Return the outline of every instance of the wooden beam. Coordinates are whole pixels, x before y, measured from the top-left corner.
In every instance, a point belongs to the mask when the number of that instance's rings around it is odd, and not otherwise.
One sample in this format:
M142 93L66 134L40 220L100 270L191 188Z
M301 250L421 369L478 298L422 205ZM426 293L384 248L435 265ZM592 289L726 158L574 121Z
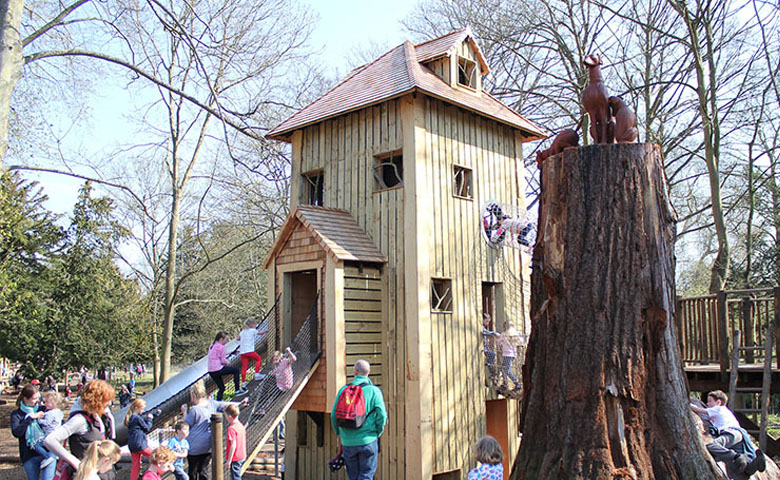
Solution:
M425 146L424 105L423 96L407 95L401 99L401 115L405 164L404 173L404 215L405 313L407 324L407 360L405 369L407 389L405 410L407 431L406 446L406 479L411 480L426 480L432 478L434 461L433 442L433 383L431 365L430 271L429 253L433 236L432 224L428 219L433 201L428 176Z
M338 390L346 381L345 371L346 367L346 350L344 308L344 272L343 263L335 261L329 256L326 263L325 300L326 350L328 354L327 370L326 405L328 412L335 401Z

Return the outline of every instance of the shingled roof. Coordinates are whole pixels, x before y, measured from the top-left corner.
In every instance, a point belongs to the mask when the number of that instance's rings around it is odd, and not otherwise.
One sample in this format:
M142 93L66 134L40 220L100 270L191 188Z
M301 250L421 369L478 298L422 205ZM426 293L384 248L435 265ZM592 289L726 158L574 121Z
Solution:
M267 134L267 138L288 141L293 131L312 124L416 91L462 107L523 131L528 138L545 138L545 134L541 129L484 91L477 93L452 87L421 63L449 54L453 46L472 37L469 29L463 29L416 46L408 41L396 47L371 63L355 69L341 82L321 97L286 120ZM486 63L477 47L481 68L486 72Z
M355 221L349 212L337 209L307 205L299 205L293 213L289 215L264 263L264 268L268 268L271 261L283 247L299 223L303 225L312 235L320 246L329 254L339 261L355 261L379 263L386 263L387 259L377 248L367 234Z

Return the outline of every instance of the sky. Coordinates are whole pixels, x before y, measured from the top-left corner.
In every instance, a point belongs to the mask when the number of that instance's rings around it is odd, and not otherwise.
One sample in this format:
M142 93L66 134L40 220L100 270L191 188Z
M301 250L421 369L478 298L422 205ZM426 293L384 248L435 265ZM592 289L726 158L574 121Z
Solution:
M406 39L400 21L408 16L419 0L396 0L392 1L362 0L299 0L302 4L310 6L320 16L312 33L311 46L321 52L323 61L332 74L345 75L351 67L348 60L350 52L374 44L387 45L388 49L402 43ZM125 119L132 116L135 106L123 99L128 96L123 92L125 79L119 78L111 85L104 80L102 89L94 93L94 98L89 104L90 117L87 121L90 133L88 139L69 139L76 142L89 142L89 151L113 150L120 137L126 137L129 129L136 129ZM50 199L45 206L56 213L70 214L82 182L59 175L39 173L33 176L41 183ZM103 139L103 148L99 139Z

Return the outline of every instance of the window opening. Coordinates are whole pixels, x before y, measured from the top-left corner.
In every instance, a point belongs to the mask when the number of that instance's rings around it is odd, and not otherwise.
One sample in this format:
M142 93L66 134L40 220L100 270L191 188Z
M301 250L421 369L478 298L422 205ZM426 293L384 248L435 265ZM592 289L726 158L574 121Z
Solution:
M376 156L377 162L374 172L374 176L376 180L376 189L381 190L403 185L403 155L401 149L397 151Z
M458 83L461 85L476 89L476 63L466 58L459 57L458 62Z
M472 170L468 168L455 165L454 168L454 195L458 197L471 199L473 198L472 189Z
M431 304L431 310L439 312L450 312L452 309L452 279L434 278L432 279Z
M305 192L305 200L306 204L318 206L323 206L324 202L324 175L322 171L308 173L303 175Z

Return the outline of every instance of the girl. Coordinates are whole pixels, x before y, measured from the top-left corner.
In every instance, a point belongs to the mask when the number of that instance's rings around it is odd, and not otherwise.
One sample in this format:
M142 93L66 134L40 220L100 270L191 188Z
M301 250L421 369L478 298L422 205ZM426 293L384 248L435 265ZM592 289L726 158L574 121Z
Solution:
M255 379L260 380L264 376L260 373L260 369L262 362L262 358L255 350L255 346L258 335L267 333L267 329L258 333L257 329L258 323L254 318L248 318L245 322L246 329L242 330L239 335L240 347L239 351L241 359L241 388L246 390L246 374L250 358L254 361Z
M119 446L111 440L93 441L88 447L73 480L100 480L99 475L104 474L112 470L114 465L121 457Z
M480 465L472 470L468 473L468 480L499 480L503 479L503 454L500 446L496 439L489 435L485 435L476 442L472 448L475 459Z
M277 387L280 391L285 392L291 389L293 385L293 378L292 363L298 360L297 358L288 346L285 351L290 355L286 357L279 351L274 351L273 360L274 367L273 372L276 378Z
M223 331L217 334L214 341L210 347L208 353L208 370L210 376L218 387L217 395L216 397L217 401L222 401L225 388L223 380L223 375L233 375L234 386L236 395L243 395L247 391L240 388L239 371L237 368L231 367L227 360L224 345L228 342L229 338L228 334Z
M514 361L517 355L517 342L518 332L514 327L510 327L504 332L498 335L498 342L501 349L502 358L501 369L505 379L504 385L508 391L509 389L509 385L506 379L510 379L513 383L513 389L519 389L520 385L519 381L513 373L512 370Z
M146 401L139 399L135 399L131 404L124 421L128 432L128 447L131 453L131 467L130 480L137 480L140 472L141 456L149 457L152 452L148 445L146 435L152 429L153 417L152 413L142 414L146 406Z

